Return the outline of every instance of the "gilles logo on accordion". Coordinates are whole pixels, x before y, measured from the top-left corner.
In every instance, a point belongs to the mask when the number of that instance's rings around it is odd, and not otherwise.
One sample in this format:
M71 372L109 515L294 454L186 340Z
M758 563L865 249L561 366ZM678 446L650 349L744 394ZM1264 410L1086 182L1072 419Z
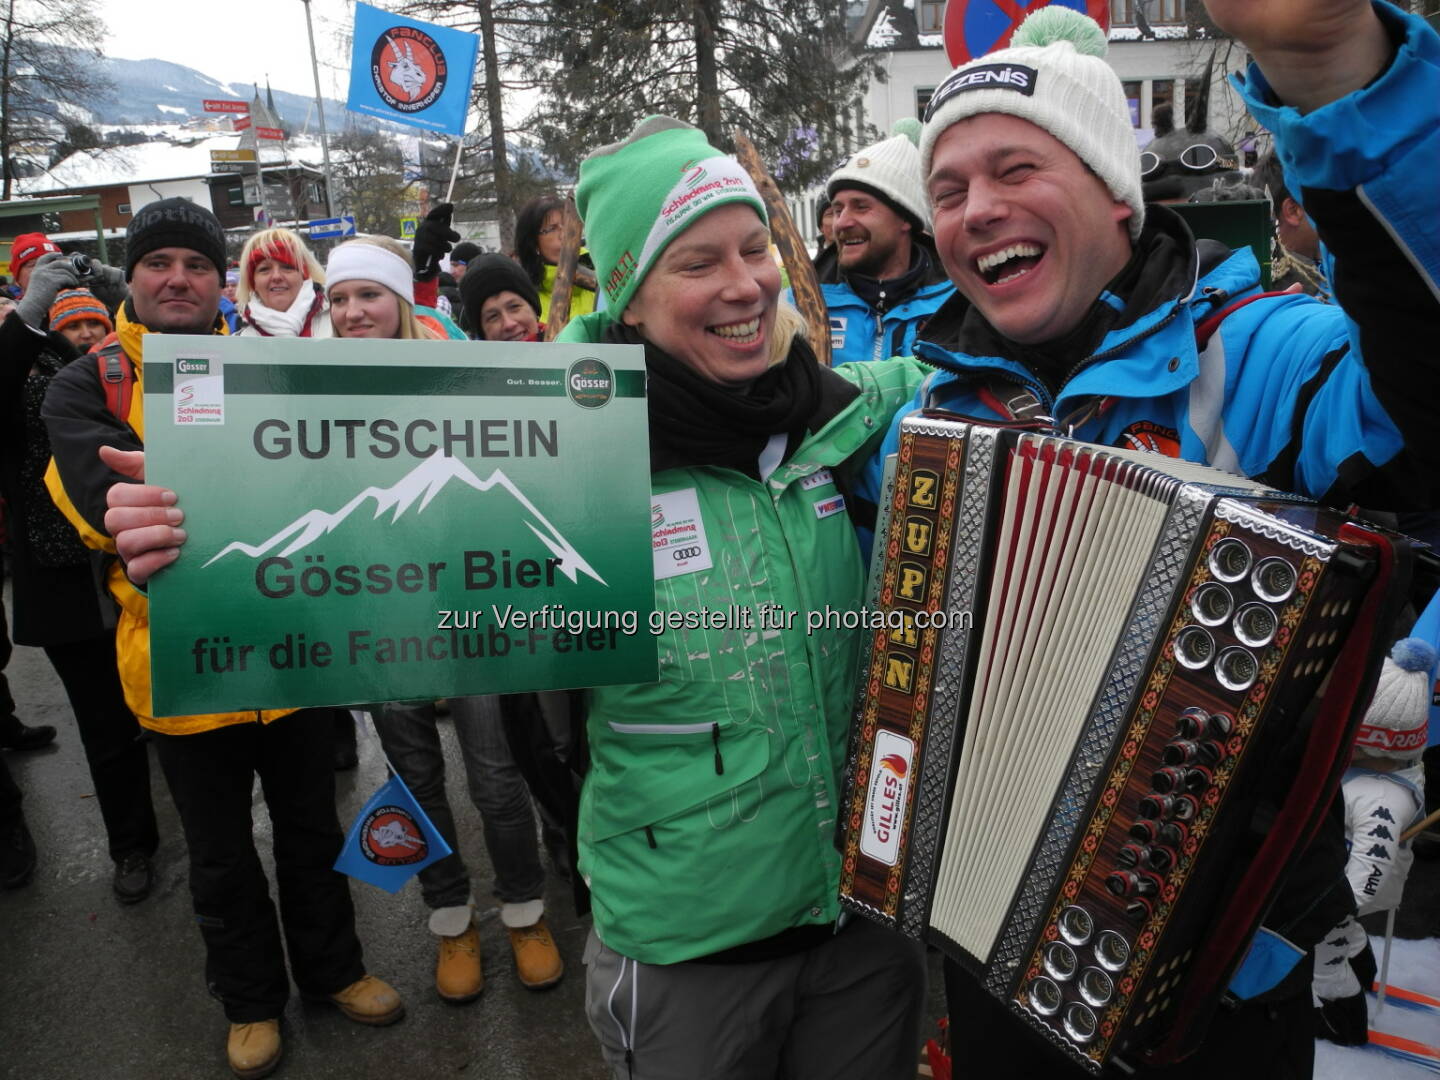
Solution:
M1261 484L1174 459L927 415L905 420L877 528L869 603L880 612L862 676L840 825L843 905L940 947L1072 1060L1096 1073L1105 1065L1173 1062L1195 1048L1294 856L1311 837L1335 792L1383 648L1371 643L1408 581L1411 554L1403 541ZM1295 777L1278 800L1271 791L1282 755Z

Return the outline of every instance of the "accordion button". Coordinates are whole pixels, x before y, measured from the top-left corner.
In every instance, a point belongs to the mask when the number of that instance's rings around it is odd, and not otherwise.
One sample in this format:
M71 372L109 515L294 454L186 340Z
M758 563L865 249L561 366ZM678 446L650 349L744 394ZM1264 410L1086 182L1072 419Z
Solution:
M1199 759L1201 751L1199 744L1192 740L1175 740L1168 744L1162 749L1161 756L1164 764L1170 766L1187 765Z
M1153 821L1141 819L1136 821L1130 826L1129 833L1130 837L1143 843L1148 844L1157 838L1157 826Z
M1145 863L1150 869L1162 873L1170 869L1174 862L1175 854L1171 849L1163 846L1155 846L1148 849L1145 854Z
M1145 855L1146 849L1134 844L1125 844L1118 852L1116 858L1117 865L1123 868L1133 867L1140 863Z
M1105 884L1107 889L1114 895L1122 898L1131 894L1139 880L1139 875L1128 871L1112 872L1106 879Z
M1207 711L1198 707L1191 707L1182 711L1177 719L1177 732L1183 739L1193 739L1200 735L1205 726L1213 719Z
M1219 742L1212 740L1207 740L1199 744L1199 761L1208 766L1217 765L1225 756L1225 749Z
M1182 824L1171 822L1163 825L1159 828L1159 839L1162 844L1174 850L1181 849L1188 837L1188 829Z
M1173 798L1167 795L1152 793L1143 797L1138 804L1137 812L1141 818L1152 819L1168 818L1173 805Z
M1196 799L1190 795L1183 795L1175 798L1169 810L1168 817L1181 821L1191 821L1198 812L1199 805Z
M1144 899L1136 899L1131 901L1126 905L1125 914L1131 920L1138 923L1142 923L1148 920L1152 914L1153 908L1150 902Z
M1183 770L1175 767L1165 767L1155 772L1152 776L1152 786L1154 790L1162 794L1170 793L1180 788L1185 783L1185 774Z
M1195 766L1186 771L1184 781L1185 787L1190 793L1197 794L1201 793L1208 788L1213 781L1213 775L1210 769L1203 766Z
M1207 732L1211 739L1223 740L1229 737L1234 725L1233 719L1228 713L1216 713L1209 716Z

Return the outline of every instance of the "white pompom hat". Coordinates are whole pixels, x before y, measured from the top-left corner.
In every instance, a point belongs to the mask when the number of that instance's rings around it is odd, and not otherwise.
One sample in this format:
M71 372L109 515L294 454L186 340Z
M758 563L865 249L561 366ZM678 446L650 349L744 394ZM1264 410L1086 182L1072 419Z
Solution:
M1025 119L1046 131L1071 150L1105 184L1116 201L1128 204L1133 212L1128 222L1131 239L1138 239L1145 219L1139 148L1132 129L1129 106L1119 77L1104 59L1109 47L1104 33L1093 20L1073 9L1051 5L1032 13L1013 34L1011 47L986 54L954 70L932 94L919 147L921 182L928 180L936 141L953 124L976 115L999 112Z
M1431 706L1437 657L1435 649L1421 638L1406 638L1397 642L1384 662L1373 699L1356 736L1356 747L1371 755L1401 759L1417 758L1424 752L1428 741L1428 718Z

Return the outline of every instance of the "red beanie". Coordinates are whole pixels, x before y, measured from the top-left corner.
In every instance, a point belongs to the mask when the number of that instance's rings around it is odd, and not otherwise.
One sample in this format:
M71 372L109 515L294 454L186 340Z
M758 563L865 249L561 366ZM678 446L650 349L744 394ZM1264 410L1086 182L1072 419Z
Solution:
M13 281L20 269L29 263L48 253L58 253L61 249L43 234L37 232L17 236L12 244L12 255L8 273Z

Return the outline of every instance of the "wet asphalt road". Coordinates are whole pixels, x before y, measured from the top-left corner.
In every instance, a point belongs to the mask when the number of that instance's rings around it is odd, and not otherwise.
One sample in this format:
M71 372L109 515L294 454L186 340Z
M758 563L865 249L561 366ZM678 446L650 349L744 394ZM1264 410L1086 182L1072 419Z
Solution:
M17 1080L182 1080L230 1077L223 1052L227 1026L219 1005L205 991L201 938L191 922L183 835L152 751L152 785L163 840L157 857L157 888L148 900L127 908L115 902L110 885L112 869L80 742L62 689L41 651L18 647L7 671L22 720L59 727L57 743L41 751L6 754L7 763L26 796L24 808L39 850L39 866L29 887L0 894L0 1076ZM448 722L442 722L461 843L484 910L481 935L486 984L482 998L468 1006L447 1006L433 993L434 938L425 927L427 913L414 882L395 897L363 883L351 884L367 968L399 987L407 1006L407 1018L391 1028L369 1029L346 1020L335 1008L292 999L285 1012L283 1079L440 1080L599 1080L606 1075L583 1012L582 952L588 925L575 918L568 885L550 874L547 890L548 916L567 968L564 981L550 991L528 992L516 980L508 940L488 893L489 870L477 815L454 778L463 775ZM378 744L368 726L359 733L360 768L337 775L339 816L346 826L385 775ZM257 841L273 883L269 822L256 789Z

